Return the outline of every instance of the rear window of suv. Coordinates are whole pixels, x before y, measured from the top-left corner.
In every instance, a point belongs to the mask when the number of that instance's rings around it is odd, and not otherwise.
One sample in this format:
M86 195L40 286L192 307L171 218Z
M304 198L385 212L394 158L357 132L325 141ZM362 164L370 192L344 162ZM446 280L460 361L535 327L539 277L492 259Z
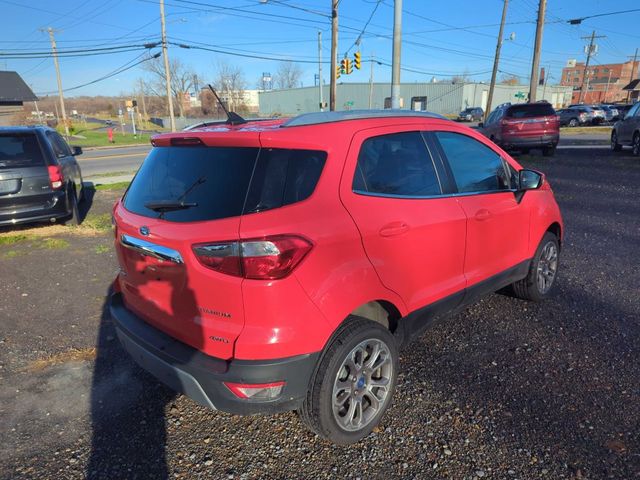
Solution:
M535 104L517 105L509 107L505 116L512 118L527 118L545 116L552 116L557 114L550 104L541 103L539 104Z
M0 170L39 166L44 166L44 159L37 136L33 133L13 133L11 134L0 134Z
M233 147L155 147L144 162L126 194L123 207L135 214L176 222L189 222L215 220L277 208L304 200L313 193L326 159L326 152L305 150ZM157 211L148 207L151 203L184 202L185 208Z

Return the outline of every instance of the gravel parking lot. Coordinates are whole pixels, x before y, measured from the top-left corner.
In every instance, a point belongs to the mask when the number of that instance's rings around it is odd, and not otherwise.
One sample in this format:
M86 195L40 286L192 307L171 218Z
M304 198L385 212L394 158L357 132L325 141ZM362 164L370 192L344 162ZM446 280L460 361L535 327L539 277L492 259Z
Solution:
M108 222L109 207L122 191L97 191L84 227L74 229L52 226L0 232L0 434L0 478L247 478L288 478L621 479L640 478L640 160L625 153L613 154L606 147L566 148L551 159L533 155L521 159L524 165L546 171L562 209L567 229L558 281L553 298L536 305L497 294L432 328L401 354L403 370L393 404L374 435L351 447L331 446L304 429L294 413L263 417L239 417L210 411L176 395L133 364L118 344L104 301L116 268Z

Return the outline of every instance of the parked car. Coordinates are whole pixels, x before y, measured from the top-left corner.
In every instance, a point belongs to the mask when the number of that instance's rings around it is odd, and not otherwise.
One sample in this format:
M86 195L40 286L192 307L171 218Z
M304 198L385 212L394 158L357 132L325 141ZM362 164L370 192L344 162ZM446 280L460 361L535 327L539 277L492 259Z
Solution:
M604 111L605 115L605 121L608 123L617 120L618 115L618 111L616 107L611 105L599 105L598 107L602 109Z
M606 121L606 116L605 112L602 108L589 105L575 104L577 105L570 105L569 108L572 109L578 109L585 110L590 113L591 119L591 125L597 125Z
M640 155L640 102L633 105L631 109L626 113L625 117L614 124L611 135L611 147L613 151L621 151L623 146L631 146L633 155L637 156Z
M504 149L511 150L519 150L526 153L532 148L541 148L544 156L552 156L559 141L559 131L560 123L559 118L552 106L544 101L539 103L505 104L498 106L488 117L486 123L479 123L479 131Z
M83 199L82 177L80 168L75 157L83 152L80 147L70 148L65 140L53 129L42 126L37 127L0 127L0 225L10 225L27 222L46 221L55 222L60 220L76 224L79 220L78 202Z
M113 285L110 308L121 343L138 363L165 383L205 406L236 414L297 410L309 428L339 445L357 442L372 431L391 402L399 373L398 348L423 331L436 318L510 284L517 297L539 301L549 294L557 272L563 224L552 190L543 174L522 168L513 158L475 131L435 115L387 110L305 114L292 119L244 123L155 136L151 150L124 196L114 207L115 245L121 270Z
M624 118L629 110L633 107L633 104L616 104L615 107L617 109L618 113L617 118L613 119L616 121L618 120L625 119Z
M482 108L478 107L471 107L464 110L459 114L458 119L460 121L478 121L482 120L484 116L484 112Z
M558 110L556 112L559 117L560 127L564 126L575 127L592 123L591 122L591 115L586 109L574 108L568 108L564 109Z

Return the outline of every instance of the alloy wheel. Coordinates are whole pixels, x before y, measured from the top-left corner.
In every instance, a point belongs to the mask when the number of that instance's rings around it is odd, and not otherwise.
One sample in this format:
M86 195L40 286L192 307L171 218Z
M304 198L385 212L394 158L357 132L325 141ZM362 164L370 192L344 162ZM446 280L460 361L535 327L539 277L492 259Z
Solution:
M334 418L340 427L347 431L358 431L370 424L384 407L391 388L394 373L391 354L388 346L381 340L372 338L361 342L349 352L338 371L334 382L332 398L332 409Z
M548 242L543 248L538 263L536 280L538 288L541 294L546 294L550 289L553 284L557 272L558 260L558 251L554 242Z

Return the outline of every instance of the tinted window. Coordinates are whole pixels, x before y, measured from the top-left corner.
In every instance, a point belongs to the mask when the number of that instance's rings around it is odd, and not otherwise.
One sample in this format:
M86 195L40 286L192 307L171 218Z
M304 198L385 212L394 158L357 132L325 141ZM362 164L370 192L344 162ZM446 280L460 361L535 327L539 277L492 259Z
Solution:
M446 156L451 169L459 192L463 193L474 192L484 192L510 189L510 180L500 156L491 149L471 137L460 134L448 132L435 132Z
M305 150L275 149L261 149L259 159L253 177L246 204L245 213L257 212L295 203L308 198L314 190L319 178L326 160L326 152Z
M361 147L352 188L356 191L405 196L424 196L437 195L441 193L439 182L430 156L420 132L405 132L401 133L373 137L366 140Z
M533 104L517 105L509 107L506 116L513 118L526 118L544 116L551 116L555 115L555 111L551 105L546 103Z
M203 147L155 147L143 164L127 192L124 202L124 207L135 213L150 217L161 217L167 221L184 222L214 220L275 208L303 200L311 195L319 178L326 159L326 152L278 149ZM145 207L145 204L172 201L197 204L188 208L161 213Z
M59 158L63 157L67 155L63 143L61 143L61 140L58 135L50 131L46 133L46 135L48 140L51 145L53 150L56 157Z
M36 134L0 134L0 169L40 166L44 165L44 159Z

